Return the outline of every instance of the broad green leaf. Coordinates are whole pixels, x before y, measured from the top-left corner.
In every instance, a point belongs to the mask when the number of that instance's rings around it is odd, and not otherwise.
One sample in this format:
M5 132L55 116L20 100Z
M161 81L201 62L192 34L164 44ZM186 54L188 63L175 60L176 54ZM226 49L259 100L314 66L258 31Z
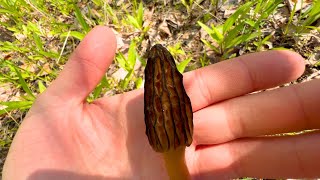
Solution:
M185 55L185 53L183 49L181 47L181 43L177 43L173 46L169 46L167 47L169 51L174 57L180 54Z
M3 14L12 14L14 16L19 16L19 14L14 11L12 11L5 9L0 9L0 13Z
M61 34L61 37L67 37L68 35L68 33L70 37L71 36L80 40L82 40L85 36L86 35L82 33L77 31L70 31L70 35L68 32L65 32Z
M18 109L22 110L29 109L33 103L33 101L13 101L9 102L0 102L0 106L1 105L7 106L5 108L0 110L0 115L4 114L13 110L18 110Z
M37 51L37 52L45 57L56 58L60 57L59 56L59 54L55 52L51 51L49 52L41 51Z
M136 89L142 88L141 87L143 83L143 79L140 77L136 79L135 83Z
M222 33L222 28L212 26L212 29L214 32L217 42L220 44L224 41L224 35Z
M46 88L41 80L39 80L38 83L38 88L40 93L44 92L46 89Z
M214 34L214 32L211 28L204 24L200 21L196 22L211 36L211 34Z
M245 22L252 27L254 27L256 23L254 20L250 19L246 19Z
M221 27L217 26L219 27L215 27L212 23L211 28L202 23L203 22L198 21L198 24L209 34L211 38L219 44L221 44L223 41L224 36L223 35L221 32Z
M242 23L238 24L225 35L225 39L224 46L227 47L231 46L231 47L235 45L231 43L233 42L232 41L236 38L242 33L243 33L243 28L244 30L245 23Z
M117 53L116 57L116 61L117 61L119 66L127 71L130 71L130 69L128 65L126 64L128 64L125 57L124 56L120 51L119 53Z
M141 30L141 27L138 22L133 16L129 15L127 15L128 19L128 20L130 23L131 24L136 28L140 30Z
M136 59L137 55L136 50L136 45L135 41L131 41L130 46L128 52L128 58L127 60L130 70L133 70L136 63Z
M191 57L190 57L186 59L181 62L177 65L177 68L180 73L183 73L186 67L192 59Z
M261 35L261 33L260 32L256 32L251 34L242 35L236 38L232 41L230 42L232 43L228 44L226 48L231 48L231 47L239 45L239 44L247 42L254 38L255 38Z

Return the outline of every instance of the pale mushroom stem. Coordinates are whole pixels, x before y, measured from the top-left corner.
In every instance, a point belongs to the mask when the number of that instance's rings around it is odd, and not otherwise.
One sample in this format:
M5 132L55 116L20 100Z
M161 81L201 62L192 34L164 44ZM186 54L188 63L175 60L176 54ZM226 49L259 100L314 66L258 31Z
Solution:
M169 176L171 180L189 180L191 179L190 176L188 169L185 162L185 147L183 146L176 148L163 153L164 158L167 171Z

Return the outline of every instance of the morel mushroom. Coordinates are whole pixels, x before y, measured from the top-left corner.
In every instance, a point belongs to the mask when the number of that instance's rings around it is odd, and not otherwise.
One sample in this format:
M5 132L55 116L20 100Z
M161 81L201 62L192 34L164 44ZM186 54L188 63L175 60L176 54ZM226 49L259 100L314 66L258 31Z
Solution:
M173 57L164 47L159 44L152 47L149 53L145 74L144 111L145 115L146 133L150 144L155 151L163 153L168 173L171 179L189 179L189 173L185 163L184 157L185 147L190 145L192 143L193 127L193 118L191 102L183 86L183 77L177 69Z

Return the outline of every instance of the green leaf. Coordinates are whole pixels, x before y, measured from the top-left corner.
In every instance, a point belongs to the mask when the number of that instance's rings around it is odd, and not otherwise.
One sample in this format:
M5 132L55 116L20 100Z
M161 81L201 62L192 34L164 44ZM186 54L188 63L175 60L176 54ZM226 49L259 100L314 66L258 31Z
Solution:
M242 33L243 33L243 28L244 30L245 23L239 23L241 24L237 24L234 28L229 31L228 32L226 35L224 44L227 46L235 46L232 43L232 41L236 38Z
M228 44L226 48L230 48L234 46L236 46L242 43L248 42L248 41L261 35L261 33L259 32L254 32L256 33L242 35L236 38L232 41L230 42L232 43Z
M29 32L36 33L36 34L41 35L41 32L38 26L35 24L29 21L28 20L27 28Z
M128 59L127 61L130 69L128 70L133 70L136 63L136 59L137 55L136 50L136 45L135 41L131 41L130 46L128 52Z
M215 38L219 44L223 43L224 39L224 35L222 33L222 27L221 26L215 27L212 25L212 29L214 32Z
M33 32L33 37L36 44L36 47L39 49L37 50L42 50L43 52L43 44L38 34L34 33Z
M174 57L180 54L185 55L185 51L181 48L181 43L177 43L173 46L169 46L167 47L169 51Z
M6 108L0 110L0 115L4 114L13 110L17 110L18 109L22 110L29 109L33 103L33 101L12 101L10 102L0 102L0 105L6 106L8 107L4 107Z
M41 80L39 80L38 83L38 88L40 93L44 92L46 89L46 88Z
M143 25L143 16L144 12L143 7L143 3L141 2L140 1L139 6L137 13L137 20L139 24L140 27L144 26Z
M250 19L247 19L244 21L252 27L254 27L256 23L254 20Z
M14 69L17 74L18 75L20 84L25 92L30 96L35 99L35 97L31 90L29 88L27 84L22 76L20 71L15 67L14 68Z
M317 61L314 65L315 67L319 67L320 65L320 61Z
M272 50L290 50L290 49L283 47L274 47L276 48L272 48Z
M117 61L119 66L127 71L131 70L127 67L127 65L124 55L120 52L118 53L117 53L116 57L116 61Z
M181 62L177 65L177 68L180 73L183 73L186 67L192 59L191 57L190 57L186 59Z
M227 33L229 31L236 21L239 21L240 17L246 15L253 3L253 2L250 1L246 3L238 8L226 21L223 26L223 34Z
M76 4L74 4L75 14L77 20L82 27L86 33L88 33L90 29L88 24L86 22L79 8Z
M132 78L133 74L134 71L132 69L131 72L130 70L124 79L121 83L121 87L122 89L126 89L127 88L129 83Z
M103 77L99 84L95 89L93 92L93 99L97 99L102 93L103 88L105 88L109 89L110 86L106 78L106 76L103 76Z
M214 32L211 28L204 24L200 21L196 22L211 36L211 34L214 34Z
M215 27L212 23L211 28L199 21L198 20L198 24L209 34L211 38L219 44L223 43L224 37L221 30L221 26Z
M65 32L61 34L61 37L67 37L69 33L69 36L71 36L80 40L82 40L85 36L85 34L77 31L70 31L70 35L69 32Z
M219 49L211 44L211 43L203 39L200 40L207 46L213 50L217 53L221 53Z
M141 88L141 87L143 83L143 79L140 77L136 79L135 84L137 89Z
M19 85L21 85L23 89L31 98L31 99L35 99L35 97L32 92L29 88L22 75L20 71L19 72L19 67L15 66L12 62L8 61L4 61L4 64L8 66L9 67L11 71L15 71L17 76L18 76L19 81Z
M131 24L136 28L140 30L141 30L141 27L138 22L133 16L129 15L127 15L128 19L128 20L130 23Z

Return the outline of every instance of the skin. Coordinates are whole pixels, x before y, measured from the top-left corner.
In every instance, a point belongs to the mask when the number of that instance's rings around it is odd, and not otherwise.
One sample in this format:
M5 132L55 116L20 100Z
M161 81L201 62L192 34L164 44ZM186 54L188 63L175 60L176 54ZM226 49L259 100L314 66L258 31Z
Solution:
M194 114L194 140L192 145L186 149L186 163L193 179L228 179L238 177L291 178L310 177L320 177L320 143L320 135L318 131L306 134L293 136L262 136L268 134L274 134L320 128L320 115L318 111L320 104L320 80L314 80L306 83L248 95L248 93L272 87L295 80L304 72L303 59L298 54L288 51L269 51L251 54L209 66L184 74L184 84L192 103ZM14 139L4 166L3 179L27 180L46 179L167 179L164 163L160 154L154 152L148 143L145 131L143 108L143 90L137 90L110 97L104 97L89 104L85 101L86 96L91 92L105 73L105 71L112 62L116 48L115 36L109 28L99 26L93 29L79 45L58 77L44 93L40 94L20 126Z

